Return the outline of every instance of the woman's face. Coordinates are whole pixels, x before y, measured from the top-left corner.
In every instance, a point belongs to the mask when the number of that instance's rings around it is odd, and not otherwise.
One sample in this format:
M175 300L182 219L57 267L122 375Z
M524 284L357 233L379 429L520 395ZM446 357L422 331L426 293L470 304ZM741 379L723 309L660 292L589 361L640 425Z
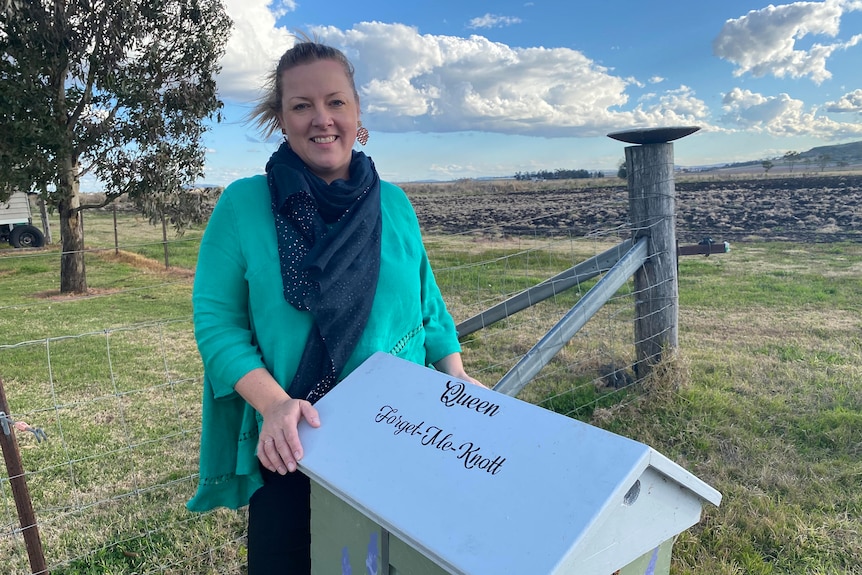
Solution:
M281 74L282 100L279 121L291 147L306 164L312 172L328 183L340 178L349 180L349 167L352 149L356 136L359 118L359 105L348 77L341 63L331 60L320 60L307 64L299 65L285 71Z

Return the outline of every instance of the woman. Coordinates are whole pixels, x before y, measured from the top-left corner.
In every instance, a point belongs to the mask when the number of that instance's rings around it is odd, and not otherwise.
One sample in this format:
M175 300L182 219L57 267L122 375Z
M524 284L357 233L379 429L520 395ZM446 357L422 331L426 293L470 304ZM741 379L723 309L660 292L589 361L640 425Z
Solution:
M309 481L295 470L303 452L296 427L303 418L314 428L322 424L313 403L374 352L384 351L440 370L456 378L478 384L464 372L454 325L432 275L413 208L400 188L380 180L369 157L352 149L357 137L363 144L368 132L361 127L359 99L352 66L341 51L312 41L301 41L283 55L272 77L268 93L252 113L256 122L268 135L280 128L286 140L266 164L266 174L232 182L219 199L201 243L193 296L195 333L205 370L199 489L188 508L199 512L218 506L236 508L249 504L249 573L309 573Z

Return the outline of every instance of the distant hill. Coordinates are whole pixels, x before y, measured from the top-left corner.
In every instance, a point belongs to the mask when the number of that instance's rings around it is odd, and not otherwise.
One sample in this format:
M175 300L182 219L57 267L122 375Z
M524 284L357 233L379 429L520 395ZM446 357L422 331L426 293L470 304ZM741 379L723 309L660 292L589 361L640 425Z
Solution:
M800 153L800 158L816 158L822 155L829 156L833 162L844 161L851 163L858 163L862 162L862 141L845 144L815 147L805 152Z
M822 171L826 168L858 169L862 168L862 141L850 143L815 147L799 154L794 162L796 170L803 172L811 169ZM699 167L683 168L684 171L697 172L743 173L763 173L762 163L766 158L761 159ZM770 169L772 174L793 171L793 167L782 155L767 159L772 160L774 167ZM822 158L825 163L819 167Z

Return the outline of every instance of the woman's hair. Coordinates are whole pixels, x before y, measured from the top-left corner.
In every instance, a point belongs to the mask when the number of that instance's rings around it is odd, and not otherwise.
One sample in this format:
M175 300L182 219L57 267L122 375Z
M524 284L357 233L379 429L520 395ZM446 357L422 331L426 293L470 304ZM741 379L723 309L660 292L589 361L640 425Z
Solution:
M354 97L359 101L358 93L356 89L354 75L354 67L342 51L324 44L303 34L297 34L297 43L282 55L275 70L268 75L264 88L264 93L248 116L248 121L256 126L263 134L266 139L280 128L277 115L281 110L282 102L282 92L281 79L283 72L300 65L307 64L322 60L332 60L341 64L354 92Z

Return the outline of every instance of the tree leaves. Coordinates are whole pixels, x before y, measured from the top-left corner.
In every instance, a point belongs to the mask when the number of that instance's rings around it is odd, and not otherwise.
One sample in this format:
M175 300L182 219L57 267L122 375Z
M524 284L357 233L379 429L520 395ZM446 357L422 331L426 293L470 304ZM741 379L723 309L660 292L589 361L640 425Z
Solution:
M0 145L0 200L14 189L40 190L50 206L60 207L61 220L65 209L77 210L78 179L87 172L97 174L110 198L129 193L137 198L181 193L202 174L204 155L201 140L207 119L220 120L221 102L218 98L215 79L231 25L220 0L0 0ZM179 227L195 217L176 216ZM142 207L159 204L141 200Z
M9 7L0 14L0 82L2 140L0 144L0 180L17 179L19 187L43 189L58 183L57 169L46 169L46 164L58 165L59 155L75 155L82 165L103 177L108 185L135 179L134 169L145 163L143 159L162 153L199 163L198 169L180 170L187 176L198 175L204 158L195 150L206 119L218 119L222 105L217 96L215 80L230 24L220 2L203 0L37 0ZM25 185L11 173L24 167L31 184ZM173 176L161 180L173 183Z

